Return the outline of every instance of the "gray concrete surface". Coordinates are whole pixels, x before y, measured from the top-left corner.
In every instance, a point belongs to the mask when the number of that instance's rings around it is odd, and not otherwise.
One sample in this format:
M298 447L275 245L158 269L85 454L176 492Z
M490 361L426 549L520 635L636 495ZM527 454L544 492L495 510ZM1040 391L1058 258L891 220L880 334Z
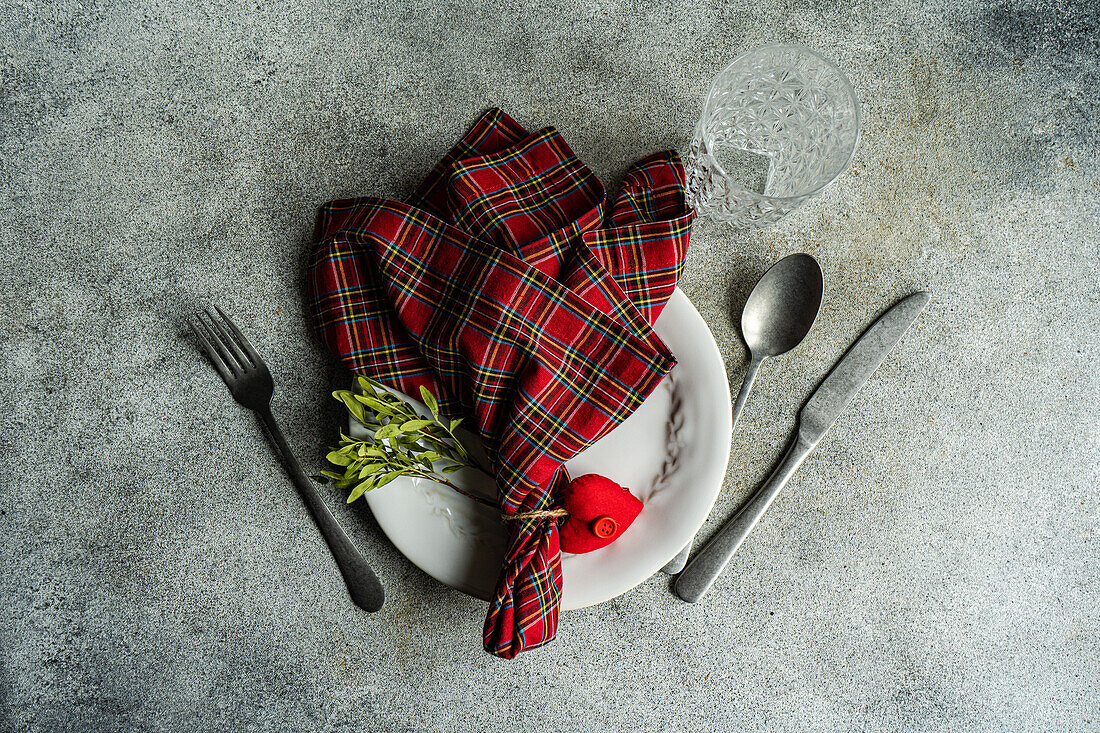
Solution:
M30 0L0 4L0 402L0 728L12 730L1075 730L1100 729L1100 576L1096 566L1100 453L1100 205L1100 19L1092 2L713 2L421 4ZM690 608L672 597L660 576L605 605L564 616L557 642L510 663L479 650L483 604L439 585L404 561L361 505L337 510L356 540L374 560L391 594L385 612L369 617L352 607L321 541L255 427L179 331L180 315L209 298L239 317L277 373L276 411L311 470L319 469L338 416L325 397L339 373L307 329L302 302L304 263L317 206L336 196L404 194L484 107L499 104L527 125L556 124L597 172L613 183L636 157L687 141L709 77L741 49L777 39L821 48L849 72L865 104L864 138L849 176L768 232L741 237L706 221L697 225L683 286L709 322L738 381L746 358L729 310L773 259L808 250L823 263L829 290L821 319L804 347L763 371L736 437L727 483L705 538L771 468L811 386L871 318L896 298L922 287L934 292L933 304L793 482L706 601Z

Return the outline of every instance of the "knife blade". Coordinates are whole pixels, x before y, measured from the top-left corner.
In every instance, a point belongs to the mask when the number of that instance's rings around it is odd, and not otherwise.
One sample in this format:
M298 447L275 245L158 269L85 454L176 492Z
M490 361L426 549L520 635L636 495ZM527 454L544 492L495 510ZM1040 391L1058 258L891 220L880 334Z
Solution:
M884 360L929 301L930 294L922 291L909 296L896 304L885 313L854 343L821 383L799 412L799 434L816 444L834 423L855 395Z
M695 602L706 593L775 498L805 459L821 440L853 398L898 342L930 300L929 293L921 291L901 300L876 320L844 354L800 410L797 434L783 460L769 478L686 567L676 578L673 589L680 598L688 602Z

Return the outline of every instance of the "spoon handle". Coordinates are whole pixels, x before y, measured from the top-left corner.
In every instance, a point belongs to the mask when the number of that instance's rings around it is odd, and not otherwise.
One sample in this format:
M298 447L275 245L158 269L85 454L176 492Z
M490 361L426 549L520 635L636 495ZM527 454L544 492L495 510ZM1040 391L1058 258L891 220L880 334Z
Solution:
M732 417L731 429L735 429L740 414L751 391L758 370L764 358L757 358L753 356L750 362L739 393L733 408Z

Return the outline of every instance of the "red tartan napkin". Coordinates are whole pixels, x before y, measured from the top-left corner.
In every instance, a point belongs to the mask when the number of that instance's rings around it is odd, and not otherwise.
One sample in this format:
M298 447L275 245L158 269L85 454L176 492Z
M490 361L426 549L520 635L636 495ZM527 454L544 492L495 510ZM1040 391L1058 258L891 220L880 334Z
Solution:
M550 508L569 478L561 464L603 436L631 414L673 366L676 360L650 327L671 294L681 271L694 214L686 202L683 168L676 152L659 153L634 164L614 202L606 203L604 187L552 127L529 134L499 109L486 113L432 171L408 203L372 198L335 201L322 208L309 274L309 304L315 328L328 347L350 367L415 396L422 384L438 395L443 413L472 417L495 470L503 512L510 514ZM506 556L484 626L485 650L507 658L551 640L556 633L561 586L559 537L554 519L512 520Z

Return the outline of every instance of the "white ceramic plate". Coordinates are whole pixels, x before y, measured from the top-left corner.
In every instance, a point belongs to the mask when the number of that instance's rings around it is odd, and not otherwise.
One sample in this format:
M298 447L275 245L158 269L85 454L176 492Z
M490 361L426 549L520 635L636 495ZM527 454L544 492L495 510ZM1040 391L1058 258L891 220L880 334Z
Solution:
M664 566L691 540L708 515L723 481L730 451L731 401L723 360L708 327L685 295L677 288L654 328L679 360L675 369L628 420L566 464L571 476L597 472L629 488L645 505L640 515L620 539L600 550L580 555L563 554L563 609L576 609L606 601L630 590ZM384 533L409 560L437 580L477 597L488 600L497 581L507 536L496 512L438 483L401 478L365 496ZM457 484L484 495L493 495L492 483L471 470L452 474Z

